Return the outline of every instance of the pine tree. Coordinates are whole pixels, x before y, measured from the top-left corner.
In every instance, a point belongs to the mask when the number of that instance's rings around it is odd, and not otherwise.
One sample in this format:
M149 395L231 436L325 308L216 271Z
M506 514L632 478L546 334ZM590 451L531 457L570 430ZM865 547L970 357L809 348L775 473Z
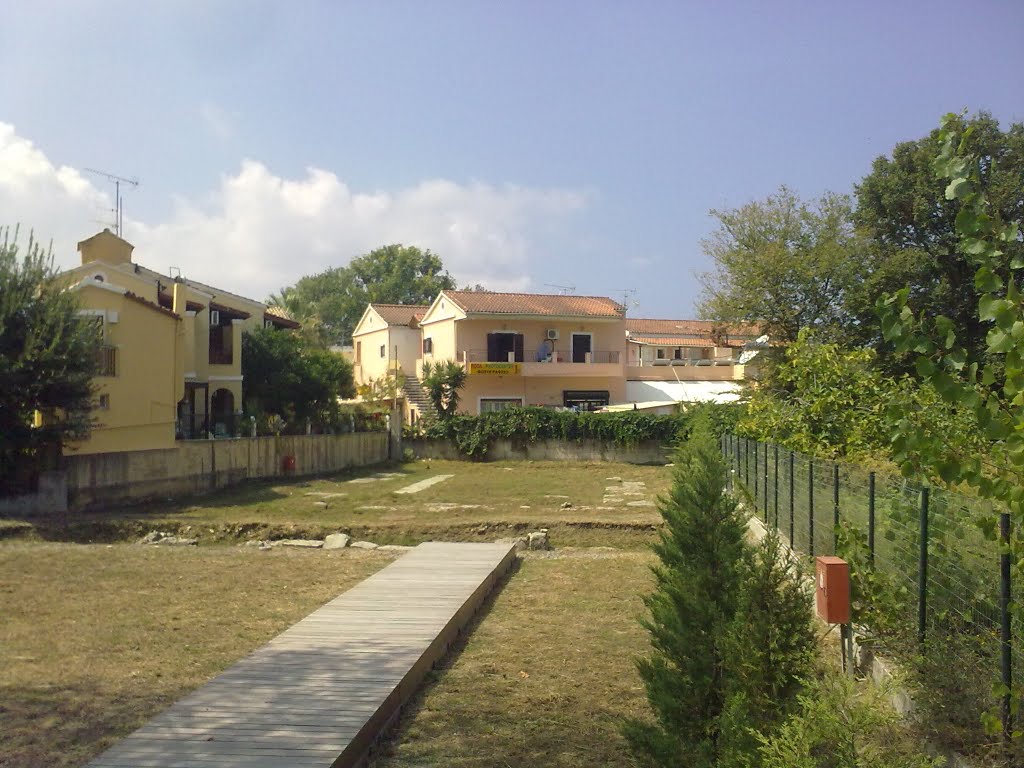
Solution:
M771 733L799 708L798 697L813 673L816 644L811 617L811 594L798 562L784 550L775 532L770 530L754 551L741 583L737 610L725 641L726 674L724 679L726 706L721 722L722 766L757 765L758 734Z
M651 635L652 655L637 662L655 721L631 720L624 725L624 735L641 765L703 768L757 765L758 733L771 732L794 710L806 676L810 674L815 642L811 622L810 596L794 565L772 534L758 545L748 544L746 521L733 498L725 493L726 466L708 426L696 426L690 440L676 452L673 490L660 509L666 524L654 549L661 563L654 568L656 590L644 600L651 617L641 622Z
M653 655L636 663L657 721L629 720L623 730L633 752L647 766L715 766L718 758L718 721L725 707L724 648L736 608L747 549L745 542L746 526L733 498L725 494L726 467L709 429L695 428L691 438L676 451L673 489L660 508L667 525L654 549L661 562L654 569L656 591L644 599L651 616L642 623L651 635Z

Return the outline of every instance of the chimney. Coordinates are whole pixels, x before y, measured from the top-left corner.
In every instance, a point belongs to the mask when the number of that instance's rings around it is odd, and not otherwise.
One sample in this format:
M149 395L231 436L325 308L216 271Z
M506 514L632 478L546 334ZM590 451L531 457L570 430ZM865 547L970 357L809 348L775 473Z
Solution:
M187 308L186 291L186 286L182 283L176 281L173 285L173 290L172 311L180 317L185 317L185 313Z
M85 240L78 243L77 247L81 255L82 264L97 261L112 264L130 264L134 246L111 232L109 228L105 228L103 231Z

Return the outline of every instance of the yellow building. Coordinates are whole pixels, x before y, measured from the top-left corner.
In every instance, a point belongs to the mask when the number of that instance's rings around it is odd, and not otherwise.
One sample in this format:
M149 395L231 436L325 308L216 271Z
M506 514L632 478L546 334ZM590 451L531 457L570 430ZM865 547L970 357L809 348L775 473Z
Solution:
M430 307L424 305L405 305L370 303L353 331L353 357L355 384L364 385L396 372L414 376L421 351L421 336L419 321Z
M233 435L241 425L236 423L242 407L241 332L266 325L294 329L299 324L268 311L267 305L178 275L169 277L132 261L133 246L107 229L78 244L82 265L64 273L65 280L82 296L83 314L102 319L104 326L104 375L98 377L97 424L89 440L72 448L85 453L172 447L175 439Z
M422 338L418 373L422 372L422 363L454 360L468 369L467 383L461 393L460 411L475 414L516 406L547 406L576 407L589 410L625 400L626 341L624 307L607 297L482 292L449 290L441 292L419 322Z

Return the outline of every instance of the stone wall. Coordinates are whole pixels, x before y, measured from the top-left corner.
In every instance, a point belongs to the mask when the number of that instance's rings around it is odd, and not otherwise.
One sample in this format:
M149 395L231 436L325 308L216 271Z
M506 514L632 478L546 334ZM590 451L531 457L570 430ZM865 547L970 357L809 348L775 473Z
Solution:
M203 493L249 480L294 475L308 475L337 472L346 468L376 464L388 460L388 433L371 432L339 435L313 435L184 441L169 449L66 456L68 508L76 511L139 501L150 498Z
M592 440L573 441L547 440L498 439L493 441L484 460L489 461L519 460L552 461L615 462L637 464L664 464L670 462L671 448L656 441L647 441L634 445L625 446L608 441ZM417 457L454 460L469 460L450 441L429 439L406 439L403 444L405 448L411 448Z

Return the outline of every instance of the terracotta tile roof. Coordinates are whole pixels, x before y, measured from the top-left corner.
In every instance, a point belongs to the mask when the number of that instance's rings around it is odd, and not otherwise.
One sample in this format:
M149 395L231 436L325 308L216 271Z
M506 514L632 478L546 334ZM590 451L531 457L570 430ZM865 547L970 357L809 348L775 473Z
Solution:
M465 312L473 314L520 315L564 317L589 317L622 318L626 312L624 307L608 297L566 295L552 295L447 290L442 293Z
M749 324L742 324L731 326L726 326L716 321L629 318L628 318L626 318L626 328L632 335L645 334L655 334L664 336L673 335L684 335L709 336L724 329L731 337L749 337L753 338L759 335L757 326Z
M268 305L264 312L264 319L279 327L294 329L300 328L301 324L293 319L291 315L286 308L276 305Z
M652 346L663 347L712 347L717 346L713 340L708 336L701 337L691 336L687 337L683 336L659 337L654 335L638 334L631 334L628 341Z
M389 326L414 326L430 307L426 305L412 305L371 303L371 307L376 311Z

